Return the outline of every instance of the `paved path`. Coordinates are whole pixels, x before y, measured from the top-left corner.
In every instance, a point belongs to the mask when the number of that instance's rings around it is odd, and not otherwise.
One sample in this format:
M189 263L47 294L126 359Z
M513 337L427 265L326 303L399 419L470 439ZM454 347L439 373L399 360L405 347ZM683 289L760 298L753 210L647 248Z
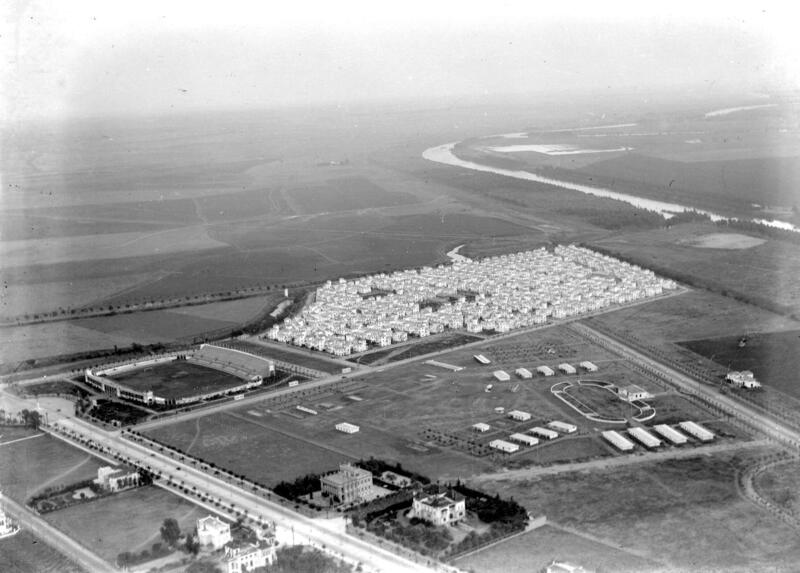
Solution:
M8 497L4 497L3 501L6 512L14 518L23 528L33 532L36 536L55 548L79 565L91 573L107 573L114 570L113 566L85 547L75 541L37 515Z
M27 436L25 437L19 438L5 442L0 442L0 447L5 446L19 442L32 439L38 438L44 435L44 433L40 433L31 436Z

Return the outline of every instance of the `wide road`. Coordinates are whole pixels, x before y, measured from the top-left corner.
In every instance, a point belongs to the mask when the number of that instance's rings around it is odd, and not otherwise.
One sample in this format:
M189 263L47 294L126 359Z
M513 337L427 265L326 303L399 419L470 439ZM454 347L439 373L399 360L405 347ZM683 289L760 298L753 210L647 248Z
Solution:
M196 488L198 492L206 494L228 507L232 504L238 509L248 511L249 517L275 523L280 528L293 531L295 535L314 544L337 552L353 563L363 563L366 571L396 572L430 572L430 569L344 533L344 519L308 518L225 480L211 475L146 447L123 438L119 433L101 430L76 418L62 417L56 422L60 427L93 441L108 452L115 452L139 466L150 467L153 472L161 472L164 478L171 476L174 482L182 483L189 489Z

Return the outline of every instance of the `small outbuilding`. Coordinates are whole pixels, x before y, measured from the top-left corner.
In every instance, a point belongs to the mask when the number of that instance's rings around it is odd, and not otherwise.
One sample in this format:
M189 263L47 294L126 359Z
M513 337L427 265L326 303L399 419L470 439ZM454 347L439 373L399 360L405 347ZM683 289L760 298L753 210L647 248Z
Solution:
M492 448L507 453L513 453L519 451L519 445L503 440L497 439L490 442L489 445Z
M527 412L517 410L513 410L508 412L508 417L513 419L517 421L522 421L522 422L530 420L531 414Z
M575 367L568 363L562 363L558 365L558 369L563 373L569 375L576 374L577 370L576 371Z
M505 382L510 380L510 375L506 372L502 370L497 370L493 372L493 377L497 380L501 382Z

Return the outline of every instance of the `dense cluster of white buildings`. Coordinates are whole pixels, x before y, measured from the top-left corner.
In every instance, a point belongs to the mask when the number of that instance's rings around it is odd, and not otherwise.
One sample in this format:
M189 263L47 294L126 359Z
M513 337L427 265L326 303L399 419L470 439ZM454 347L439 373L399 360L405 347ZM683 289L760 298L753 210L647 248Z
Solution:
M371 345L386 346L407 340L409 336L423 337L450 329L465 329L470 332L504 332L599 310L614 304L622 304L658 295L677 286L673 281L660 278L652 272L584 248L573 246L558 246L551 251L544 248L475 261L467 259L436 267L365 276L354 280L329 281L316 290L316 300L299 314L270 329L265 335L271 339L328 352L338 356L364 351Z

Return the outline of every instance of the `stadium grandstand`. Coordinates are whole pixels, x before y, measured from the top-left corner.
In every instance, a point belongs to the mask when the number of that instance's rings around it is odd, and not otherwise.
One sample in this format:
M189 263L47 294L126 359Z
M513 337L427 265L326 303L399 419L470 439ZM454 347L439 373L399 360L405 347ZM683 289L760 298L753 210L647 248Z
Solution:
M275 363L265 358L243 351L210 344L203 344L198 347L88 368L84 372L84 379L87 384L111 396L148 405L177 406L215 398L225 395L238 394L263 384L264 380L275 375ZM169 369L172 375L164 376L158 372ZM213 370L223 374L213 376ZM192 369L192 373L180 371Z
M247 354L258 356L268 360L278 368L285 371L301 375L310 378L318 378L328 376L326 372L274 358L269 348L261 345L244 340L235 340L216 341L215 346L234 350L238 350Z

